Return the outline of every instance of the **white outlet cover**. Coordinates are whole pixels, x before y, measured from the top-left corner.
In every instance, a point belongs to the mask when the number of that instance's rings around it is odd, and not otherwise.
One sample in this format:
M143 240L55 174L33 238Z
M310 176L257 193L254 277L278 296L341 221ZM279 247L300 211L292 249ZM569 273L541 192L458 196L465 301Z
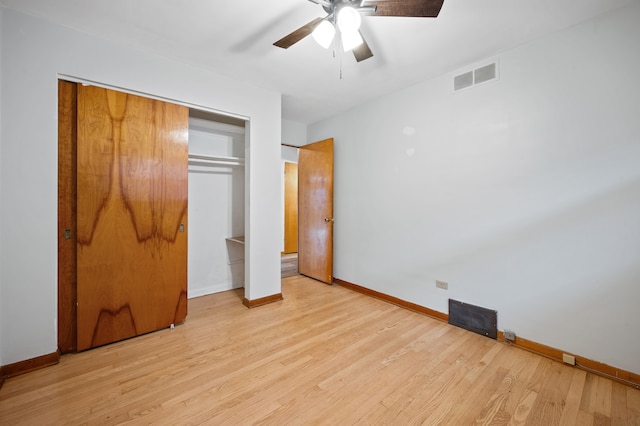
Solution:
M444 290L448 290L448 284L449 283L437 280L436 281L436 287Z

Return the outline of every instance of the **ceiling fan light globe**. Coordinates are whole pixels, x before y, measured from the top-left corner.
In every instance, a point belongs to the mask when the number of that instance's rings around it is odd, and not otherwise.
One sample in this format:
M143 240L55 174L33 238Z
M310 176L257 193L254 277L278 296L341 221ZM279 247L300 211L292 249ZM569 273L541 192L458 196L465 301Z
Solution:
M334 26L329 22L325 20L320 23L314 30L312 33L314 40L321 46L326 49L330 46L332 42L335 35L336 30Z
M357 31L360 27L361 23L361 17L359 12L351 6L342 7L338 13L337 20L338 27L341 32L353 31Z
M358 30L353 30L349 31L342 31L341 34L343 49L346 52L351 50L357 47L363 43L363 38Z

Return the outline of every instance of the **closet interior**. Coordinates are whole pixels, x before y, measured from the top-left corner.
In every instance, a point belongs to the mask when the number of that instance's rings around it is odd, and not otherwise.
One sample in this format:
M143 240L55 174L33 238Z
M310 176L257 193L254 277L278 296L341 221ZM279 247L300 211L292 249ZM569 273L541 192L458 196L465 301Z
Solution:
M245 183L245 120L190 108L189 114L188 221L189 225L188 252L188 298L244 287Z

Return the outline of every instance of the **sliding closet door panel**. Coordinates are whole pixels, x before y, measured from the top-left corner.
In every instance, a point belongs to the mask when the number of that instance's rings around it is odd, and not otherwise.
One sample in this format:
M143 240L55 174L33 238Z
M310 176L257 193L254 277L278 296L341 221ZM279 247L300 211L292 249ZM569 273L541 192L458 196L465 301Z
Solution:
M90 86L78 86L78 146L77 150L78 220L77 242L78 248L78 351L145 333L185 321L187 310L187 236L186 232L188 161L188 111L186 107Z
M62 354L75 351L77 341L76 318L76 301L77 288L76 273L77 269L76 260L76 202L77 198L76 189L76 166L77 84L59 80L58 85L58 211L58 346Z

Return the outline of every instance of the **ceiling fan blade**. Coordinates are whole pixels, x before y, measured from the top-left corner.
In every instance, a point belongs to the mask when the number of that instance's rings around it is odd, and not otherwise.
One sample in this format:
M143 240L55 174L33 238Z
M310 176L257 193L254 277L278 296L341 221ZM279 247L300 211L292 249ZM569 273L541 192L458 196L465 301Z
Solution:
M366 41L363 36L363 43L358 46L352 50L354 55L357 62L360 62L365 60L373 56L373 54L368 45ZM362 33L359 34L362 36Z
M324 20L324 18L317 18L312 21L301 27L279 40L272 44L278 47L285 49L290 47L307 36L311 34L318 24Z
M308 0L313 3L318 4L326 8L330 8L331 6L331 2L327 0Z
M362 6L375 6L376 10L372 16L385 16L408 17L437 17L442 7L444 0L365 0Z

